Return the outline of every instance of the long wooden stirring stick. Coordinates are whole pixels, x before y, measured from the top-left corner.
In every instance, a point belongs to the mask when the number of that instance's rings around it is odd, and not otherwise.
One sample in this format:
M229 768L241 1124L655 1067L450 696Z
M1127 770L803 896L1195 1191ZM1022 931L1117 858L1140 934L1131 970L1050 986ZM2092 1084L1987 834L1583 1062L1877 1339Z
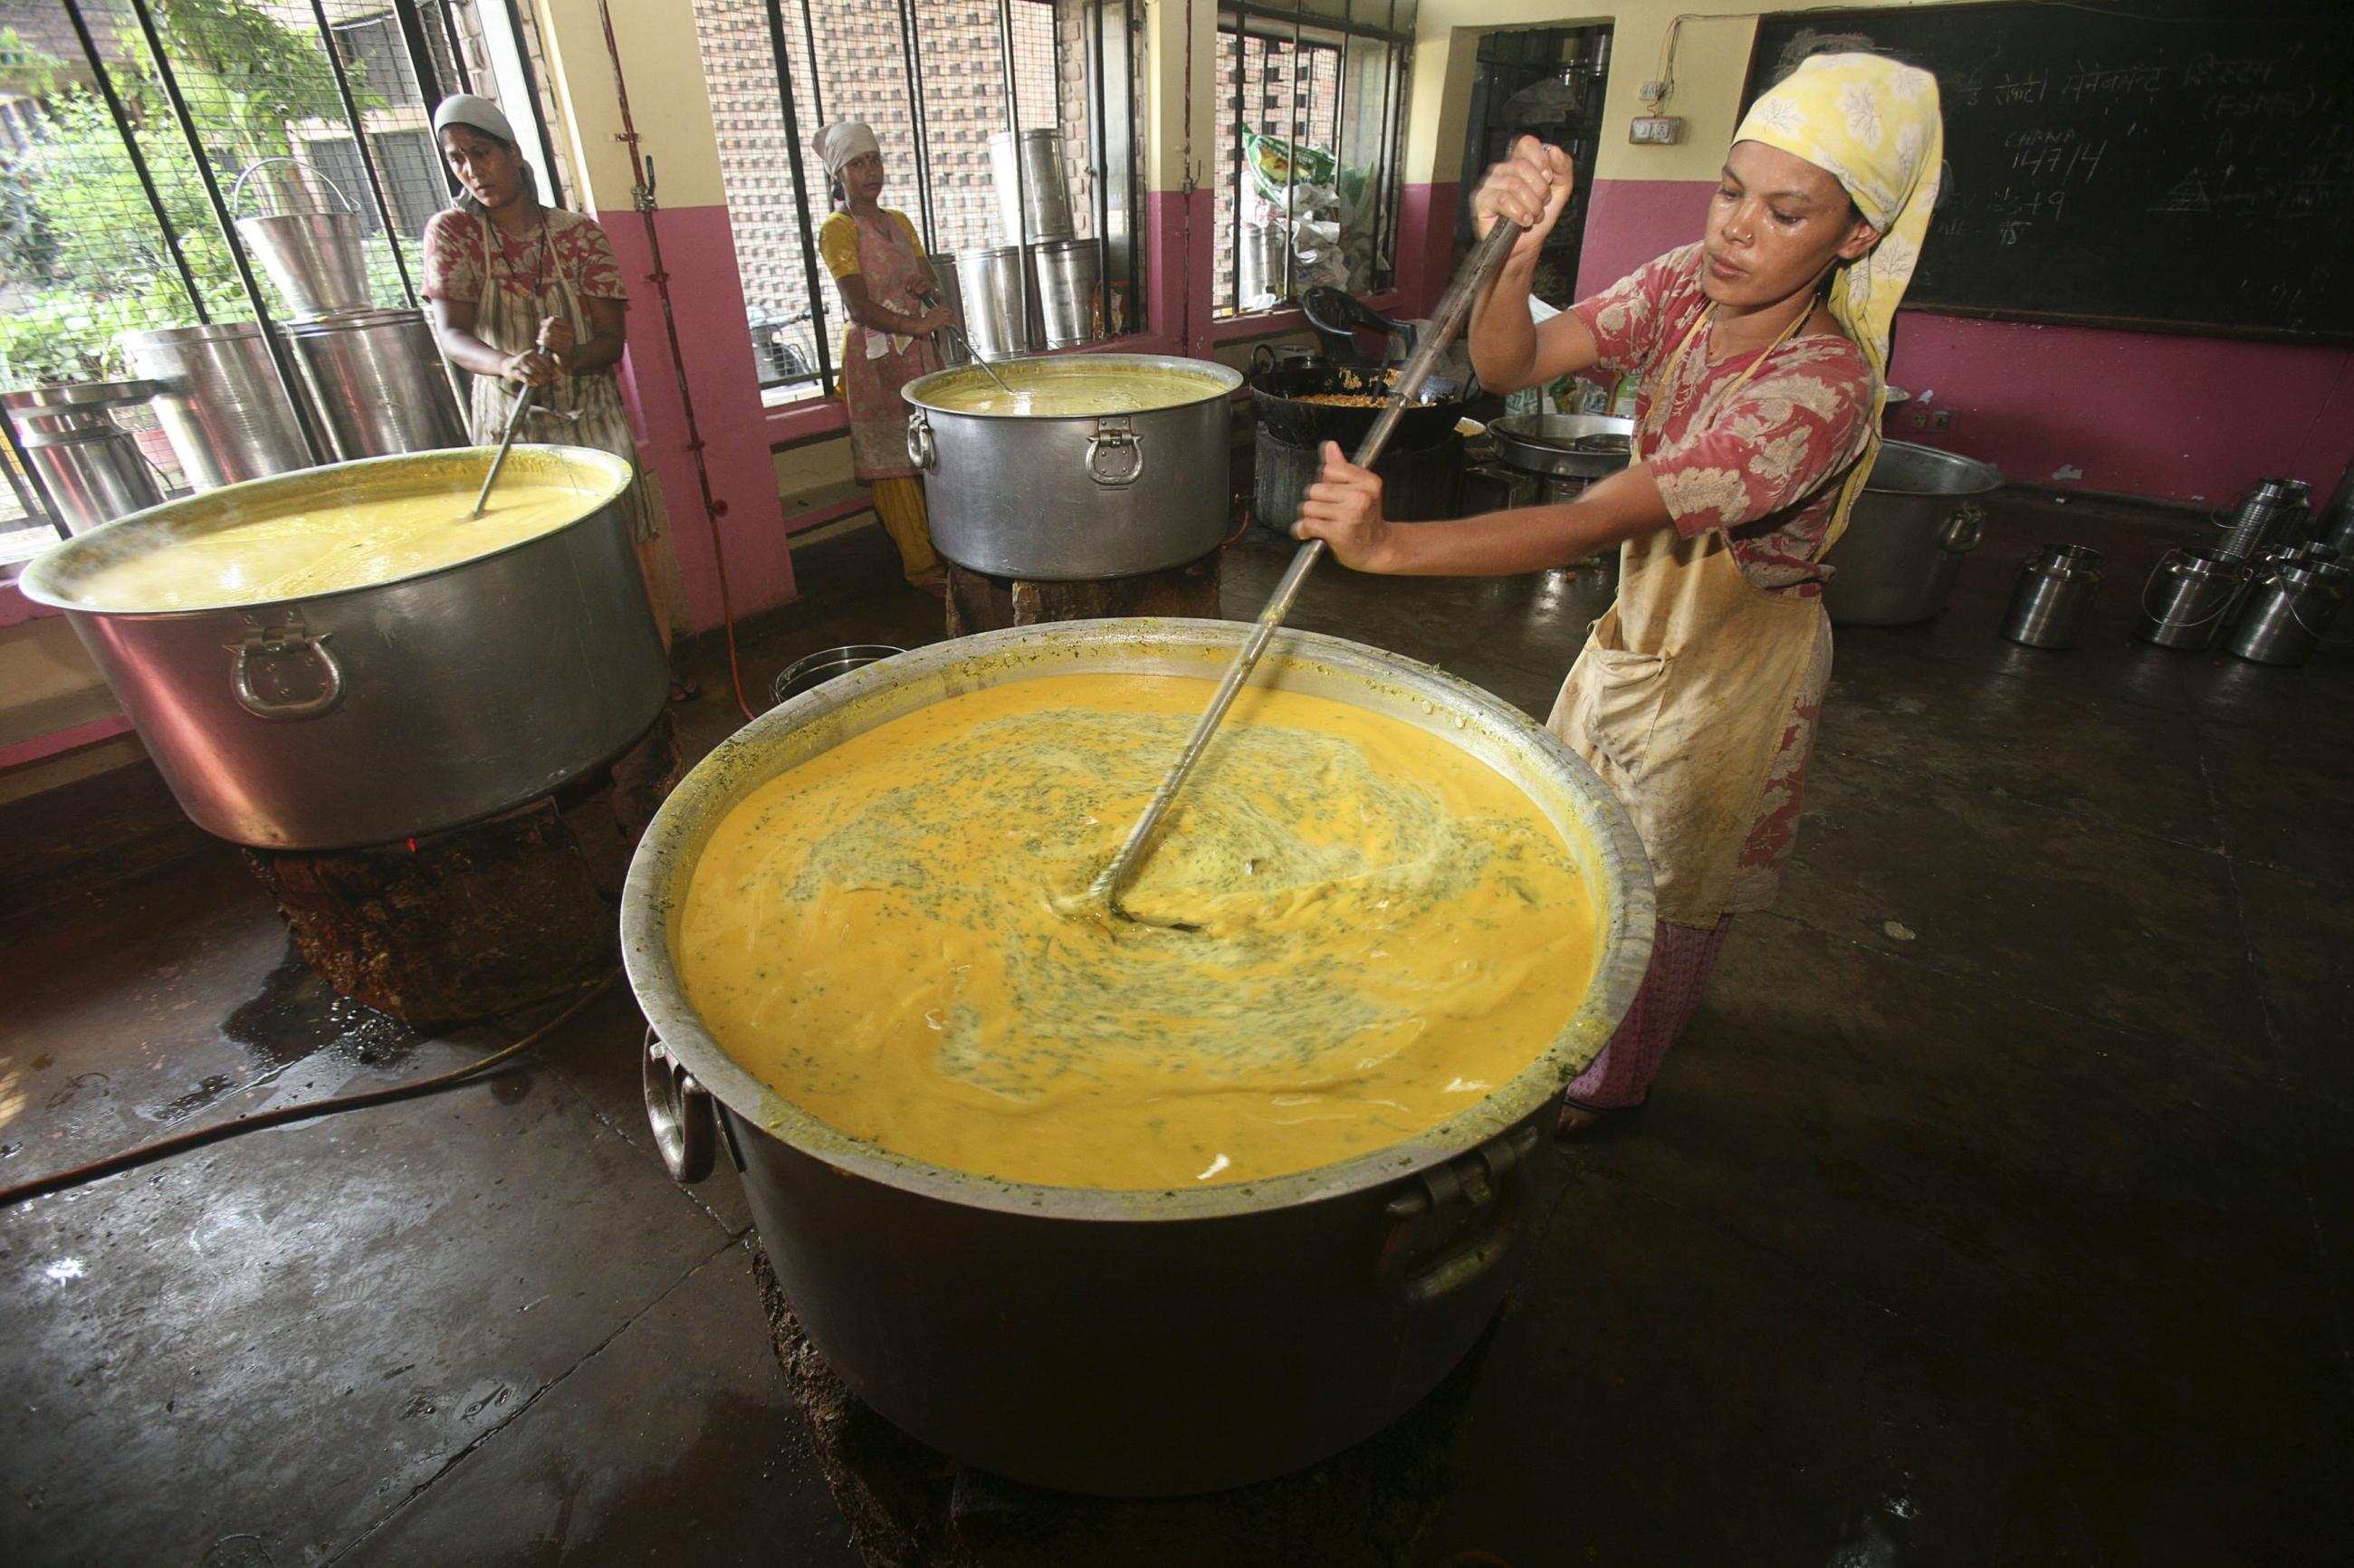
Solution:
M1310 540L1298 553L1259 617L1252 633L1234 660L1177 761L1155 792L1115 858L1088 888L1083 906L1119 914L1118 898L1148 842L1203 754L1222 720L1292 606L1307 577L1325 552L1324 540ZM1405 411L1464 326L1478 294L1522 231L1519 225L1500 218L1463 265L1390 391L1389 397L1353 457L1356 466L1369 468L1377 461Z

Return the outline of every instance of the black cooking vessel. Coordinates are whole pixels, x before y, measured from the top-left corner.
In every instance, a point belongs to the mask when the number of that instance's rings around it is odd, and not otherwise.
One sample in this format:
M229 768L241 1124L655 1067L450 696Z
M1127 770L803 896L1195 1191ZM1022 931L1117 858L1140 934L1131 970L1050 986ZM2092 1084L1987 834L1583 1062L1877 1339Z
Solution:
M1353 454L1379 415L1379 406L1353 407L1300 402L1297 399L1311 395L1344 393L1384 395L1395 370L1357 370L1317 361L1260 368L1249 380L1257 418L1278 439L1292 445L1312 448L1325 440L1339 441L1344 451ZM1442 441L1459 419L1471 391L1458 382L1435 376L1426 381L1415 404L1406 409L1389 444L1396 450L1422 450Z
M647 1109L665 1160L683 1181L706 1174L719 1148L740 1164L761 1242L811 1341L842 1381L885 1418L958 1460L1030 1484L1108 1495L1173 1495L1237 1487L1314 1463L1380 1430L1429 1392L1465 1354L1500 1303L1532 1210L1530 1159L1554 1117L1560 1088L1600 1051L1641 984L1655 927L1648 864L1625 810L1583 759L1515 708L1445 673L1356 643L1286 629L1253 673L1253 683L1336 700L1415 726L1511 781L1561 832L1596 897L1603 947L1575 1016L1522 1073L1434 1128L1339 1162L1246 1182L1139 1191L1040 1186L931 1166L840 1132L774 1094L712 1037L679 980L680 909L710 833L737 802L790 767L954 694L1066 673L1215 678L1249 632L1236 622L1126 619L1017 628L956 640L866 665L777 707L723 743L673 792L638 847L622 904L622 941L631 983L657 1036L644 1062Z

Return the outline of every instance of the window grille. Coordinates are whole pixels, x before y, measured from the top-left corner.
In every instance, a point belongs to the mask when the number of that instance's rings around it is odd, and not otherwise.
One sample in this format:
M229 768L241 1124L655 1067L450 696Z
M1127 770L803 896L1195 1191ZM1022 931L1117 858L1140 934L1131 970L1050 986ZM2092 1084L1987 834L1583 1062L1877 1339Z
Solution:
M1322 281L1357 292L1385 288L1393 281L1407 71L1416 9L1414 0L1268 0L1220 12L1217 77L1222 129L1216 185L1214 309L1219 316L1269 307ZM1255 176L1249 163L1252 137L1278 139L1269 153L1282 177ZM1335 160L1340 180L1318 182L1308 170L1320 155ZM1261 286L1252 299L1243 298L1244 272ZM1299 159L1279 158L1282 143L1306 150ZM1254 239L1268 247L1245 260Z
M833 284L814 252L814 234L832 207L813 137L823 123L861 119L875 128L889 173L883 205L906 212L933 255L999 241L986 139L1008 127L1062 130L1076 235L1107 239L1106 269L1123 312L1140 296L1140 256L1129 215L1141 213L1142 0L695 0L699 40L718 134L723 179L760 376L773 400L828 395L833 387L843 320Z
M207 0L163 5L153 0L9 0L0 12L0 387L122 375L118 338L127 331L287 316L288 304L239 249L225 219L237 177L250 173L243 211L296 189L276 173L298 166L331 177L364 217L371 302L383 308L417 306L422 226L451 191L429 130L432 101L451 90L498 96L490 63L495 47L521 54L520 74L535 97L542 90L534 37L521 37L497 0ZM0 532L23 527L38 490L23 472L12 429ZM520 132L547 147L542 119L527 105L506 106ZM21 540L0 542L0 560L23 553Z

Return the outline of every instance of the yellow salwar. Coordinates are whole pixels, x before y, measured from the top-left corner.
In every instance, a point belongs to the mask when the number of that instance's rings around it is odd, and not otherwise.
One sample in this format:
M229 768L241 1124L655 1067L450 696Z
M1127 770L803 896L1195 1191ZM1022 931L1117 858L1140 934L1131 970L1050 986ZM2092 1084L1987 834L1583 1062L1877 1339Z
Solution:
M874 508L900 555L904 574L909 585L921 588L939 577L944 568L931 544L927 501L922 481L912 477L892 477L869 480Z

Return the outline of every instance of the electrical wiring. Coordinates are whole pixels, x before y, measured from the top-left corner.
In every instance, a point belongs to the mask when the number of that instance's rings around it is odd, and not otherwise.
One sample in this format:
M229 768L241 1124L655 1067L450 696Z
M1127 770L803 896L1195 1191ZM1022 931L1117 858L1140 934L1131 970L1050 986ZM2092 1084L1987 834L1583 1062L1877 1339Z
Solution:
M655 215L654 179L651 158L642 154L640 135L635 128L610 9L605 0L599 0L599 10L614 79L622 127L618 138L627 147L632 173L634 203L642 219L652 269L647 278L655 285L688 439L686 445L693 459L710 535L719 589L733 694L747 722L758 716L744 694L720 520L727 505L714 496L703 438L695 411L673 302L670 276L663 262Z
M0 1190L0 1210L74 1188L162 1160L251 1132L427 1095L481 1075L538 1044L602 994L620 974L618 969L608 971L553 1018L509 1045L459 1068L424 1079L252 1114L138 1146L98 1160Z

